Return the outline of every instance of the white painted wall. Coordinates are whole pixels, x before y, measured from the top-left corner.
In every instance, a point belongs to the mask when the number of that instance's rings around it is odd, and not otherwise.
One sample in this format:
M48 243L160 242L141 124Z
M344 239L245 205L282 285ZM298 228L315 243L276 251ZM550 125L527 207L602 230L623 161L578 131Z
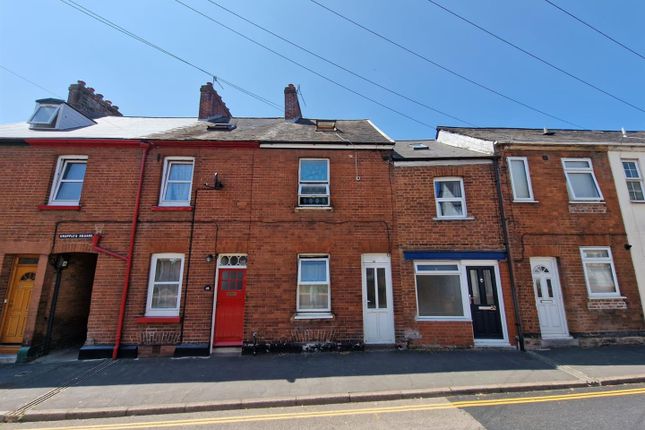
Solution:
M449 145L489 154L494 154L494 143L492 142L467 136L461 134L453 133L444 130L440 130L436 139L439 142Z
M631 254L636 274L643 309L645 314L645 203L639 202L631 202L628 193L622 164L620 160L625 159L638 160L640 170L642 176L645 169L645 147L639 148L627 148L609 147L610 150L608 154L618 196L621 211L629 243L632 245Z

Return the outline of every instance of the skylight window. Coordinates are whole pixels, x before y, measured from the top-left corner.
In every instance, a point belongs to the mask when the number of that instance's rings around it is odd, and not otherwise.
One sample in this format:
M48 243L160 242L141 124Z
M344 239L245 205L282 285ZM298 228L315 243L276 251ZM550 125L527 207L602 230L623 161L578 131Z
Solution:
M429 149L429 146L425 144L421 143L415 143L410 145L413 150L425 150Z
M333 132L337 130L336 127L336 121L334 120L316 120L316 131L329 132Z
M29 121L29 124L33 127L42 127L53 128L55 124L60 105L48 105L42 104L39 105Z

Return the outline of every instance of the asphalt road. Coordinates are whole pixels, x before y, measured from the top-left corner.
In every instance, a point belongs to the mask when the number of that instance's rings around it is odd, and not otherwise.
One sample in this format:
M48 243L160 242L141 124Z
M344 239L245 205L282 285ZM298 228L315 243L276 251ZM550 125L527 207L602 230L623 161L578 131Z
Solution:
M211 429L306 429L310 430L348 428L353 430L406 429L502 429L542 430L559 429L574 430L578 429L645 430L645 383L619 386L552 391L546 391L491 395L477 395L442 398L302 407L278 408L170 415L15 424L5 424L3 428L12 429L38 429L51 428L107 430L126 429L186 428Z

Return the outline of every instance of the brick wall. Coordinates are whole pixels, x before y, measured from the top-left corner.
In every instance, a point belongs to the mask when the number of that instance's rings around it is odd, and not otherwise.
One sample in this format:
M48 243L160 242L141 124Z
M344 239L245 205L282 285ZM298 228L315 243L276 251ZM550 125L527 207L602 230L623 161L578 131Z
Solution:
M502 184L506 214L509 224L523 326L526 333L533 336L539 336L540 330L535 301L530 263L530 257L556 257L569 329L573 336L590 336L604 332L628 334L644 330L642 311L630 254L623 246L627 241L606 151L601 147L533 147L512 146L500 149L504 158L501 164ZM588 298L580 251L580 246L610 246L621 293L626 298L619 303L602 304ZM595 175L604 198L603 203L570 203L561 158L591 158ZM512 193L506 160L506 156L520 156L528 158L535 203L512 202Z
M393 254L400 284L395 283L396 316L397 338L409 339L412 345L469 347L473 345L473 330L471 322L427 321L416 321L417 310L415 280L413 261L403 260L403 251L423 250L471 251L504 250L500 223L493 165L487 159L478 164L432 165L408 167L403 164L393 168L396 223L396 250ZM468 217L473 219L459 220L437 220L434 180L440 177L463 177ZM499 265L509 338L513 344L515 335L512 300L506 262L502 260Z
M205 291L203 286L214 283L215 262L205 262L205 255L236 252L249 254L245 340L251 340L253 332L268 342L330 335L337 340L362 340L361 287L360 261L362 253L388 253L391 245L392 215L388 166L380 151L312 150L283 150L248 148L182 148L161 147L151 150L148 157L122 342L126 344L154 343L156 339L180 339L184 343L207 343L210 338L214 289ZM0 209L13 215L0 223L0 243L26 242L41 243L53 253L92 252L90 240L60 239L58 234L100 231L103 237L101 246L122 254L127 252L130 224L137 184L141 150L134 147L107 148L91 147L16 147L4 148L0 165L11 177L0 184L0 190L6 198L0 202ZM182 324L138 324L136 318L145 314L151 254L176 251L185 255L182 301ZM97 260L88 325L87 344L109 344L114 343L125 262L101 253ZM330 254L332 310L336 317L332 320L294 321L291 316L295 313L297 254L314 252ZM39 211L36 207L47 202L57 157L65 154L88 155L88 162L79 211ZM196 159L193 185L192 212L160 212L153 209L158 204L164 159L168 156L190 156ZM297 210L298 161L300 157L330 158L332 211ZM225 187L220 190L204 189L203 183L211 183L215 171ZM25 176L19 168L25 159L30 159L30 174ZM40 307L43 316L47 308L48 287ZM192 251L189 245L193 215ZM362 179L355 181L357 167ZM44 285L52 285L49 277Z

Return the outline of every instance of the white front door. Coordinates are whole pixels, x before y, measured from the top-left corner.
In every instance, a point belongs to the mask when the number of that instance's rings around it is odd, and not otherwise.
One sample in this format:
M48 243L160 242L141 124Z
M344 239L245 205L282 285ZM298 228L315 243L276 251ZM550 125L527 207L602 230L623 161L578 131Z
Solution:
M531 264L533 281L536 304L542 339L570 338L566 318L557 268L556 259L551 257L530 258Z
M362 258L363 313L364 325L364 340L366 344L391 344L395 343L393 308L392 287L390 257L386 254L364 254Z

